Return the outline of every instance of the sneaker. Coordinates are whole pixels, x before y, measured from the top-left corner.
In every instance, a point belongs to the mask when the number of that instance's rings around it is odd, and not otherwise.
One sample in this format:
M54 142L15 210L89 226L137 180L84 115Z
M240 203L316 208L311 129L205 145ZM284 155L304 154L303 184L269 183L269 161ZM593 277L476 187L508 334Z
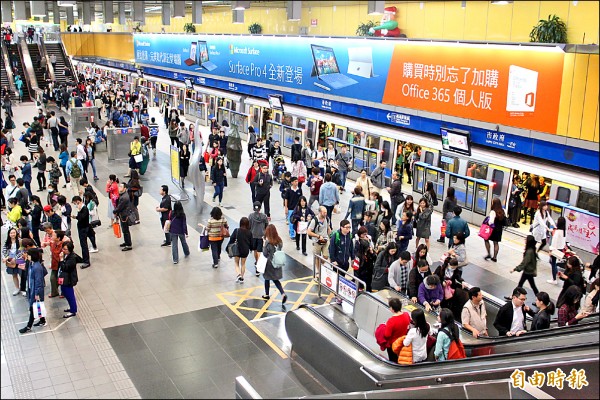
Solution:
M124 247L128 246L124 243L123 243L118 246L120 247Z
M260 297L264 300L269 300L270 298L270 296L268 295L263 295Z
M555 280L547 280L546 282L550 284L556 285L559 283Z
M296 248L297 251L300 251L300 247L298 245Z
M21 295L24 297L27 297L27 292L25 291L21 291Z
M161 245L161 247L171 247L171 243L169 242L163 242Z
M216 269L220 266L218 264L214 264L213 263L212 268Z
M173 264L178 264L178 261L173 261Z
M91 265L92 264L84 264L83 266L82 264L80 268L83 269L89 268Z
M93 179L96 181L99 180L99 179L96 175Z
M89 253L97 253L99 250L97 248L93 248L89 250Z
M38 322L33 324L33 326L38 327L43 327L47 325L47 322L45 321L42 322L41 320L39 321Z
M242 279L240 275L238 275L236 279L236 283L241 283L242 281Z
M18 331L22 334L24 334L31 331L31 328L26 326L26 327L23 328Z
M244 279L242 276L239 281L240 284L243 284L244 283Z
M271 221L271 217L269 215L267 218L269 222Z
M304 251L301 253L305 256L308 256L308 253Z
M485 259L486 261L491 259L492 257L489 255L487 255L484 257L484 261Z
M286 303L287 299L287 295L285 293L282 298L282 305Z
M128 246L126 246L122 248L122 251L128 251L132 250L132 247Z
M497 258L492 257L491 260L493 262L497 262Z
M18 289L16 290L11 294L14 296L18 296L16 295L20 294L21 291Z
M63 315L63 318L67 319L72 317L76 316L76 314L71 312L68 313Z
M437 242L441 243L445 243L445 239L440 239L442 238L438 239L437 238Z
M63 312L68 313L72 312L71 311L70 309L64 309Z

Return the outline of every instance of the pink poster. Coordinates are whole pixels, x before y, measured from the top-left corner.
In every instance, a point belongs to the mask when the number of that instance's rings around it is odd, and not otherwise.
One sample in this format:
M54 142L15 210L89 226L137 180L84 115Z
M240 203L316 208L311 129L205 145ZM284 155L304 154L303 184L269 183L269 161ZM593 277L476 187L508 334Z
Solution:
M595 254L599 254L599 229L600 221L598 215L584 213L567 208L564 211L564 216L566 219L567 225L566 240L573 246Z

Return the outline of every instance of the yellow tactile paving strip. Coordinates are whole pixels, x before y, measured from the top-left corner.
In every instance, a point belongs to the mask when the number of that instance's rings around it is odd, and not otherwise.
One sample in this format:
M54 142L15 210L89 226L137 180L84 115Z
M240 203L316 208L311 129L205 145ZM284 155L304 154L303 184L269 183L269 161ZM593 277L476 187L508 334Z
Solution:
M302 304L318 305L323 303L311 303L309 296L317 299L318 283L313 280L312 276L307 277L294 279L281 282L285 292L288 296L288 300L285 305L285 310L281 309L272 309L274 305L281 302L281 295L275 286L271 283L271 297L267 302L260 297L264 294L264 286L245 287L238 290L220 293L216 295L234 313L251 329L260 337L278 354L283 358L289 357L251 322L271 316L285 314L285 312L295 310ZM330 301L333 296L323 293L326 304ZM258 303L255 307L253 303Z

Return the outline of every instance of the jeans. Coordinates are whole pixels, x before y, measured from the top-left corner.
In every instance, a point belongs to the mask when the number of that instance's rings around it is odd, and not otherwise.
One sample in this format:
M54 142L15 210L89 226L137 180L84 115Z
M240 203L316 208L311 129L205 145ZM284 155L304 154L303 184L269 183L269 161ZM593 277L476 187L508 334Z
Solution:
M92 166L93 176L95 178L97 178L97 173L95 159L90 159L88 163Z
M164 233L165 237L165 243L171 243L171 234L166 232ZM161 229L162 227L164 231L164 227L166 220L167 222L168 217L163 218L162 215L160 219L161 225Z
M288 222L289 234L291 239L295 239L296 235L296 231L295 230L294 225L291 220L292 215L294 211L295 210L288 210L287 217Z
M284 295L285 293L282 286L280 281L278 280L273 280L273 281L275 285L278 289L280 291L281 295ZM264 285L265 289L265 293L268 297L269 296L270 288L270 280L265 280Z
M252 203L254 203L256 200L256 192L255 187L254 185L250 185L252 199Z
M58 129L56 128L51 128L51 134L54 150L57 151L59 150L59 144Z
M71 313L76 314L77 312L77 304L74 291L74 287L72 286L61 285L61 290L63 295L64 295L67 300L69 305L69 309Z
M190 255L190 251L184 234L171 234L172 244L172 254L173 260L174 262L178 262L179 258L178 247L178 241L181 240L181 242L184 254L186 257Z
M342 189L346 188L345 187L348 171L346 170L341 170L339 171L340 177L340 184Z
M152 149L156 149L157 138L159 137L155 136L151 136L150 139L150 144Z
M552 256L550 256L550 262L552 269L552 279L556 282L558 270L557 261L556 257Z
M37 179L38 185L40 190L44 190L46 186L46 177L44 171L39 171L37 174Z
M30 315L29 313L29 318L28 322L27 327L31 328L35 319L34 317L33 306L30 306L29 309ZM46 320L45 317L41 317L39 321L43 323L47 321Z
M523 287L523 285L527 280L533 290L534 294L538 295L536 294L540 291L536 287L534 279L534 275L525 273L523 273L521 277L517 286L519 287Z
M65 177L65 182L68 183L70 182L70 178L68 174L66 172L66 165L62 166L61 167L63 173L64 179Z
M213 260L213 265L217 265L219 263L223 240L220 240L216 241L209 241L210 246Z
M258 201L262 204L263 204L265 214L269 217L270 217L270 192L265 192L267 193L256 194L256 201Z
M329 226L332 230L332 222L331 224L332 218L333 210L335 206L336 205L327 206L329 205L324 205L327 211L327 217L329 221Z
M28 192L30 197L34 194L32 193L31 188L31 181L26 181L25 180L24 185Z
M131 247L132 245L131 237L128 222L123 220L124 219L120 219L120 223L123 237L124 243L127 247Z
M219 200L219 203L221 203L223 198L224 185L224 181L223 183L217 183L214 185L214 189L213 200L218 196Z
M22 292L26 292L26 286L28 274L27 262L25 265L26 267L25 269L21 270L20 275L20 289Z

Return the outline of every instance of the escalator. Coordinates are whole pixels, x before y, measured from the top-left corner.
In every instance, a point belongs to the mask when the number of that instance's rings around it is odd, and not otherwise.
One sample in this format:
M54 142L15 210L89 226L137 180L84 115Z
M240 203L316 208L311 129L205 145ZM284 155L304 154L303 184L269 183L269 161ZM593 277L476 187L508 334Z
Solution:
M36 78L39 89L45 89L47 86L45 75L40 65L41 55L38 43L28 44L28 48Z
M530 375L536 370L542 373L553 371L560 367L568 376L570 369L584 369L590 385L578 391L565 387L560 393L561 398L576 398L596 396L598 389L598 320L579 326L551 329L546 332L509 338L495 338L480 345L466 345L472 354L477 348L487 347L485 355L469 356L465 359L439 362L426 362L410 365L396 364L377 354L334 321L343 317L337 310L331 319L326 309L334 306L316 308L303 306L286 314L285 323L287 334L292 344L292 356L308 364L338 389L342 392L365 390L400 388L483 381L510 378L516 367ZM364 296L364 301L379 302L372 296Z
M32 101L34 97L24 68L22 56L18 44L11 44L7 46L8 55L11 66L15 67L17 68L13 68L15 75L18 74L23 82L22 88L23 94L23 101Z
M56 56L56 67L54 68L55 78L61 85L66 83L69 81L77 81L75 73L69 60L65 53L61 42L57 43L45 43L46 52L47 52L49 58L52 55ZM64 73L65 70L69 70L70 76L65 76Z
M18 100L18 96L15 94L14 83L12 79L12 72L9 78L9 73L10 63L8 57L5 53L5 46L3 42L2 45L0 55L2 59L0 65L0 88L8 88L12 102L14 103Z

